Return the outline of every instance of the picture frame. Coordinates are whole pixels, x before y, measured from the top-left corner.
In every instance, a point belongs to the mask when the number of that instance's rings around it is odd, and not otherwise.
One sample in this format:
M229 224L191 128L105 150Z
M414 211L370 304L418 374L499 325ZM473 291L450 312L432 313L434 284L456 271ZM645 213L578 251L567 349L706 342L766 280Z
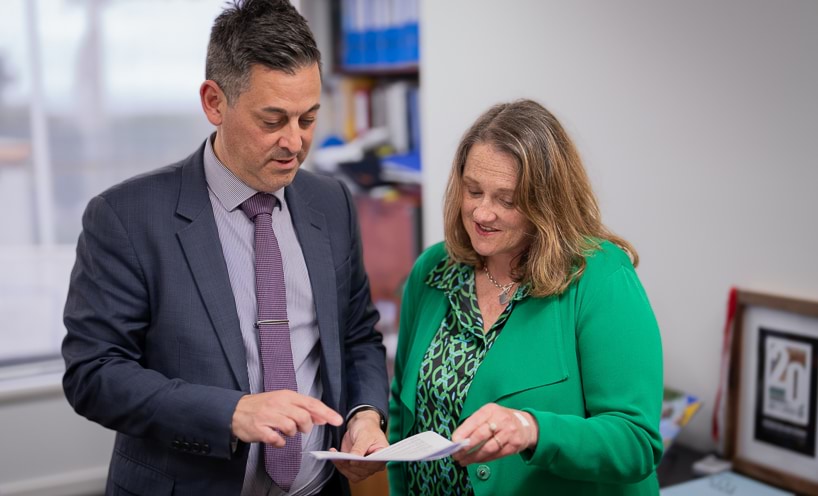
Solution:
M742 290L738 290L736 310L731 345L727 398L725 456L731 460L735 471L800 494L818 495L818 456L816 434L818 420L818 302Z

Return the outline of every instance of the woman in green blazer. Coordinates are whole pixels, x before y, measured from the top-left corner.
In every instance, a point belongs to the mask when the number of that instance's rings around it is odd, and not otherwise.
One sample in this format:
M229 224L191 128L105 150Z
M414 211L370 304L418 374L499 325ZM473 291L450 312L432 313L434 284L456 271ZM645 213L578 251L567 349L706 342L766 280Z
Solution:
M475 122L459 144L445 198L445 242L428 248L415 263L404 293L390 412L390 442L430 429L456 441L469 439L470 445L450 458L429 462L392 463L388 466L391 496L432 494L519 495L658 495L655 469L663 453L659 429L663 385L660 335L651 307L634 269L639 260L631 245L604 228L587 176L573 144L555 117L535 101L523 100L492 107Z

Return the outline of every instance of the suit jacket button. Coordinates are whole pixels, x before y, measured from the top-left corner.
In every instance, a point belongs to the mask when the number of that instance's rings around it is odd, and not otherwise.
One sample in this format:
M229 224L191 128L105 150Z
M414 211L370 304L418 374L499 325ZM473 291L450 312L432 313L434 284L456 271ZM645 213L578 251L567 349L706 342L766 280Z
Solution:
M489 466L485 465L479 465L476 471L476 474L479 480L484 481L489 479L491 475L491 471Z
M210 448L209 444L205 443L204 443L202 447L202 452L206 454L210 453Z
M201 447L200 443L196 442L195 442L193 443L192 444L192 450L197 453L200 452L201 448Z
M181 443L177 440L173 440L171 444L171 447L175 449L179 449L181 447Z
M189 442L186 441L182 443L182 446L185 451L190 451L191 447Z

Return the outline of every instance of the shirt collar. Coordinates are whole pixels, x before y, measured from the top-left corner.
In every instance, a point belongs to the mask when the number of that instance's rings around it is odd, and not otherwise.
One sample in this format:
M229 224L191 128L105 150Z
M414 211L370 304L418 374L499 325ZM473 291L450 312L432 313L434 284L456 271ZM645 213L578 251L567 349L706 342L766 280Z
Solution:
M232 211L239 207L243 202L258 192L243 182L218 159L214 152L212 142L216 135L215 131L206 141L203 160L207 184L217 199L227 211ZM284 187L272 193L278 200L278 205L284 210L285 202Z
M462 263L454 262L446 255L428 274L425 283L431 287L442 290L446 292L450 292L464 286L469 277L471 277L471 266Z
M475 274L472 266L458 262L454 262L447 256L428 273L425 283L430 287L442 290L448 294L468 286L466 284ZM521 300L528 296L530 292L530 283L517 287L517 288L512 296L512 300Z

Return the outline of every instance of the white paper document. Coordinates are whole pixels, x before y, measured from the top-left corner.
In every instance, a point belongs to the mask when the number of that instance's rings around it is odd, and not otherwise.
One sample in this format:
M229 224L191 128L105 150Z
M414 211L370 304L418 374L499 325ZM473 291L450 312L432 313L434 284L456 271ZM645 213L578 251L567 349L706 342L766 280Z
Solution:
M366 456L355 455L346 453L327 451L310 451L309 453L318 459L337 460L370 461L376 462L395 461L428 461L447 457L469 444L467 439L456 444L432 431L427 431L413 436Z

